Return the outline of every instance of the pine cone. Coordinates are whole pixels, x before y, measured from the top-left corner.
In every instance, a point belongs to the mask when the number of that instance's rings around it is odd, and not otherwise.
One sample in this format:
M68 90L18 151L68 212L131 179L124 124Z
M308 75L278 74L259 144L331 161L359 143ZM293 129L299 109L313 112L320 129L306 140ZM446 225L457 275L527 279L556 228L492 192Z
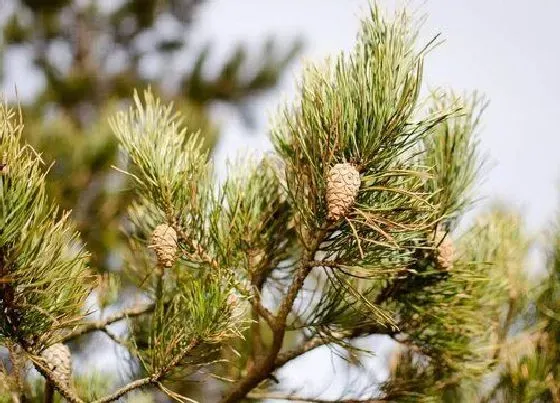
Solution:
M333 166L328 173L327 182L326 198L328 207L328 214L327 219L336 221L348 214L354 202L359 190L361 182L360 175L357 169L351 163L340 163Z
M171 267L175 260L175 256L177 248L177 237L174 229L165 224L159 224L154 230L152 236L152 246L155 250L156 256L159 264L164 267Z
M56 343L44 350L41 354L42 357L45 361L55 377L62 383L67 386L71 383L72 371L71 354L68 347L61 343Z
M239 301L239 297L233 292L232 292L228 295L227 300L227 305L231 308L229 309L233 309L238 305Z
M259 268L259 266L263 261L266 255L266 253L263 249L255 248L250 248L247 252L248 262L250 271L251 270L255 270Z
M439 269L444 270L448 270L452 267L454 259L454 247L453 243L451 239L448 234L441 242L441 237L435 237L438 241L439 245L436 254L437 265Z

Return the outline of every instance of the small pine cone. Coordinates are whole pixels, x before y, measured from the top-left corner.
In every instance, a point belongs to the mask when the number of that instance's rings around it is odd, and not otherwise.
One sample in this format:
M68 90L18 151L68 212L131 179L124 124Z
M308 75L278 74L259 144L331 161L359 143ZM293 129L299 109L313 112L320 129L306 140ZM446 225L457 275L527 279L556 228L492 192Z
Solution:
M61 343L56 343L44 350L41 354L42 358L46 361L48 367L56 378L62 383L67 386L71 383L72 371L71 354L68 347Z
M233 292L229 294L227 300L227 305L232 309L236 308L239 302L239 297Z
M171 267L175 260L175 256L177 248L177 237L174 229L165 224L159 224L154 230L152 236L152 246L155 250L156 256L159 264L164 267Z
M449 270L452 266L454 259L454 246L452 240L447 236L440 244L437 251L437 263L438 267L442 270Z
M227 297L227 307L229 311L230 315L230 320L234 321L240 318L245 315L245 310L246 306L241 299L236 293L233 289Z
M254 248L250 248L247 252L248 262L250 271L251 270L255 270L259 268L259 266L263 261L266 255L265 251L262 249Z
M326 197L328 209L328 219L336 221L347 215L353 205L361 184L361 179L358 171L351 163L340 163L334 165L329 171L327 179L327 184Z

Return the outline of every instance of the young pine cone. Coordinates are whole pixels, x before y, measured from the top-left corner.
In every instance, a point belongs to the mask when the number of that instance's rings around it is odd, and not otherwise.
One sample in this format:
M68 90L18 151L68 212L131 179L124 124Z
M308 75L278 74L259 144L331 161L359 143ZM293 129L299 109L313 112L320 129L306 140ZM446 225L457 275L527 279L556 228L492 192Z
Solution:
M62 383L67 386L70 384L72 373L71 354L69 348L65 345L61 343L56 343L44 350L41 354L42 357L55 377Z
M360 174L356 168L351 163L340 163L334 165L330 170L327 177L327 184L326 197L328 209L328 219L334 221L346 216L352 207L359 190L361 182Z
M159 224L154 230L152 236L152 246L155 251L158 263L163 267L171 267L175 260L175 256L177 248L177 236L174 229L165 224Z
M454 259L454 247L453 243L451 239L448 234L440 243L437 249L437 255L436 259L438 268L442 270L448 270L452 267Z

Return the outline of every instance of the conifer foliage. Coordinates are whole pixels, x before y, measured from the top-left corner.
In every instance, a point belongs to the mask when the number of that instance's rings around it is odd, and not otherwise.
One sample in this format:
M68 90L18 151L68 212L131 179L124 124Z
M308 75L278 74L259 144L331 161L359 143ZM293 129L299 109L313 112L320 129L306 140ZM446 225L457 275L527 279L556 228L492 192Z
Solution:
M37 353L52 341L58 331L75 325L83 317L82 306L90 290L86 267L87 255L68 219L68 214L61 213L45 193L45 178L46 170L40 158L32 148L21 143L22 124L16 113L2 104L0 108L0 153L2 161L2 171L0 177L1 190L0 241L0 286L1 292L0 341L19 344Z
M557 354L557 304L550 303L559 293L551 284L539 293L536 316L528 309L532 290L522 269L530 241L524 234L518 217L499 206L482 216L458 238L450 234L470 204L484 158L479 149L476 130L486 102L476 94L461 97L438 89L424 99L420 96L424 60L436 43L417 44L418 26L405 10L388 19L374 5L364 20L353 50L305 71L298 100L282 110L270 131L275 152L261 160L248 158L231 165L224 183L216 182L211 161L197 129L187 127L172 105L165 105L149 90L135 96L130 109L117 113L109 122L125 157L118 170L129 176L136 192L124 227L130 242L127 273L135 282L138 303L97 321L88 319L85 300L94 286L86 270L87 255L67 219L44 194L45 168L32 148L21 143L21 124L13 111L0 107L1 208L0 245L0 342L9 349L12 367L1 372L0 385L9 397L26 395L21 368L29 361L46 380L45 399L51 399L55 390L69 402L108 402L127 397L136 390L159 391L177 401L193 401L173 390L174 381L212 372L218 380L223 403L271 398L312 399L278 385L277 371L304 354L322 346L335 347L351 364L361 361L367 353L354 342L368 335L382 335L393 343L394 354L388 378L361 390L349 384L348 393L335 401L483 401L510 396L519 370L528 384L530 377L543 379L532 401L558 399L557 368L550 354ZM92 331L104 332L129 352L136 378L103 396L85 393L71 377L70 352L64 344ZM539 355L532 361L525 352L511 353L517 337L528 336ZM107 326L126 319L128 327L123 335L114 335Z

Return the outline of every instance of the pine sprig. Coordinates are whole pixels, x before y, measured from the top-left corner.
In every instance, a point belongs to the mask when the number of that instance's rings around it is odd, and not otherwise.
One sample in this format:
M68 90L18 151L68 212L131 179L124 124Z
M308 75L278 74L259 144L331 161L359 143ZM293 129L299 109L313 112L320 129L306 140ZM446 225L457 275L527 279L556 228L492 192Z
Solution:
M432 175L427 183L429 191L435 194L433 203L439 205L441 217L448 221L456 217L466 209L472 201L472 190L479 180L481 172L485 165L485 157L480 150L477 132L481 117L488 104L486 100L476 92L463 98L451 93L433 92L431 101L430 114L450 113L449 117L431 129L431 135L423 138L423 145L425 149L424 159L426 166L430 167Z
M149 90L144 93L144 103L137 93L134 96L134 106L127 112L120 112L109 122L121 145L134 164L132 171L127 173L135 179L138 192L146 202L153 204L160 212L164 214L170 225L178 225L186 229L193 230L197 228L199 215L203 210L201 198L207 197L208 156L202 149L202 141L197 133L189 133L178 113L174 113L172 104L165 106Z
M359 266L374 273L377 269L402 266L411 260L413 249L422 246L420 233L434 225L439 207L434 201L433 189L428 189L429 174L424 164L419 164L412 149L425 136L448 117L448 111L438 111L419 118L421 109L419 100L424 56L434 43L419 51L414 47L418 29L410 23L410 16L405 12L400 12L391 20L384 18L377 8L373 7L369 18L365 19L355 48L351 54L343 55L321 67L308 67L303 81L300 102L291 110L285 109L273 130L272 137L277 151L285 162L288 194L296 215L296 227L302 239L319 225L328 221L327 186L326 179L332 166L339 163L351 163L361 174L361 185L356 197L354 206L338 224L337 229L329 240L331 244L325 250L329 259L348 266Z
M148 376L146 383L156 383L167 393L173 393L159 383L179 374L185 376L213 360L204 352L212 345L218 346L233 337L241 337L245 321L241 300L231 304L231 291L234 287L233 272L221 266L219 258L215 256L215 238L210 232L213 213L220 199L210 184L210 174L207 154L201 151L200 142L196 134L189 134L180 125L181 118L173 113L171 105L165 106L147 90L143 103L135 94L135 105L126 113L120 113L110 123L123 148L133 163L128 172L135 180L138 197L129 212L134 232L140 242L135 243L140 263L145 264L145 278L139 285L154 301L153 315L135 318L132 322L133 336L131 345ZM144 259L155 238L159 239L162 228L174 235L166 241L173 250L173 262L156 262Z
M281 261L289 258L292 245L293 231L292 212L273 161L270 157L259 161L251 159L230 165L230 173L222 189L222 202L215 206L216 210L212 217L218 218L214 222L212 232L215 236L223 264L228 267L238 267L244 269L240 274L260 289L272 270Z
M2 103L0 107L0 156L3 166L0 177L0 304L2 311L0 318L0 339L8 338L14 342L39 351L43 344L63 329L74 325L83 318L83 303L90 291L90 281L86 267L88 255L79 241L78 235L68 217L68 213L61 214L55 204L46 196L45 187L46 170L39 155L30 147L21 143L22 127L21 117Z

